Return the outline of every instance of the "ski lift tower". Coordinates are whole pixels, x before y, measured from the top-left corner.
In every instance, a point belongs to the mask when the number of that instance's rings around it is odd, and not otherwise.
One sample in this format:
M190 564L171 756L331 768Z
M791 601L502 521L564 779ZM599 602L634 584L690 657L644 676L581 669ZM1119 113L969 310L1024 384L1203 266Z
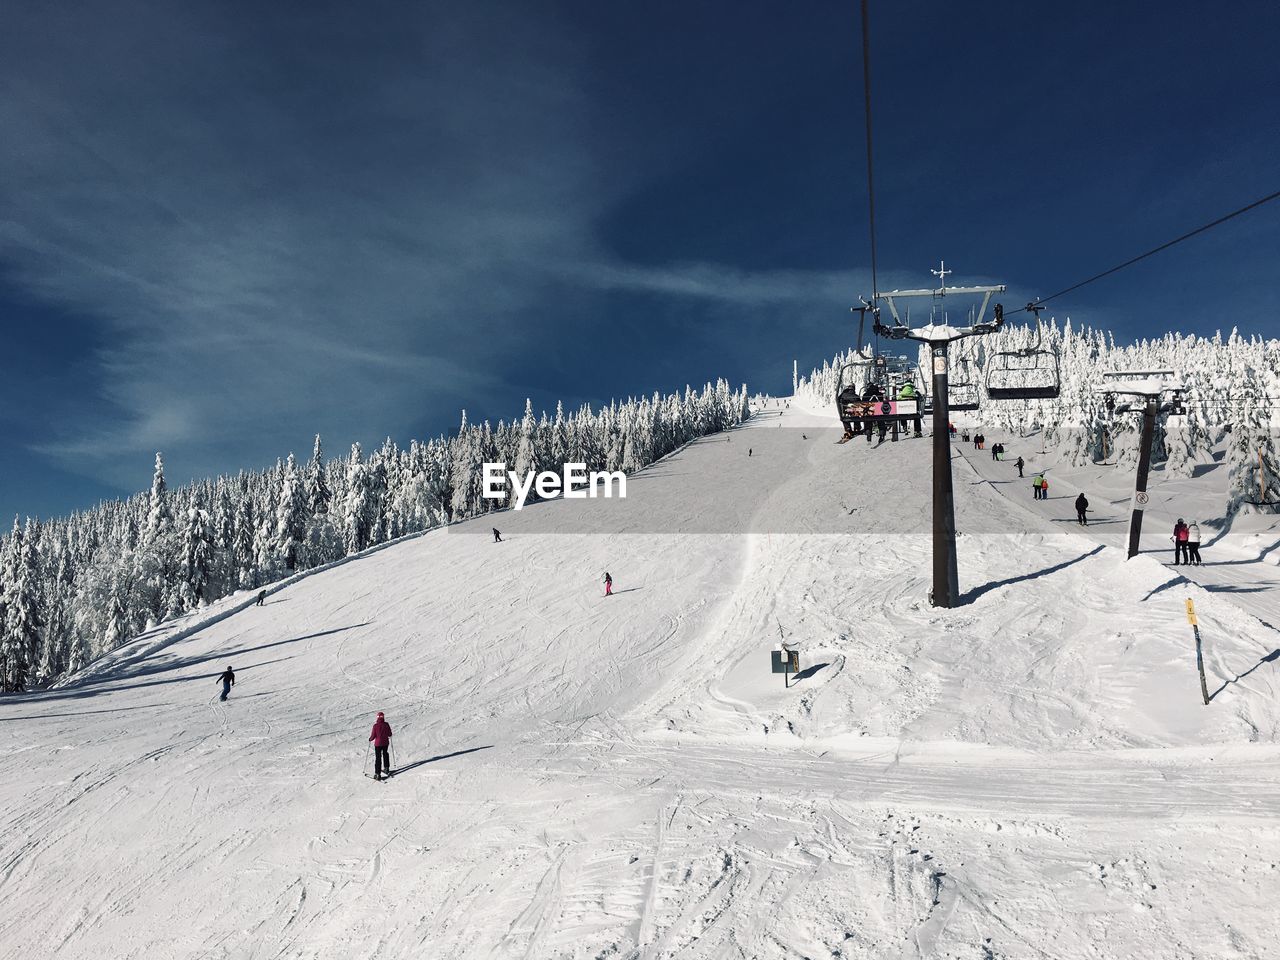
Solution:
M936 289L900 290L876 294L874 299L886 301L893 320L891 327L881 324L878 307L874 312L876 334L897 340L911 340L926 344L930 347L933 384L933 584L930 596L932 606L950 608L959 605L959 597L949 423L948 376L948 348L952 342L997 331L1003 324L1003 307L996 303L992 321L984 319L993 294L1005 292L1005 285L963 287L946 285L946 276L950 274L942 260L939 268L930 271L939 278L940 286ZM956 327L948 325L946 311L933 311L942 321L914 329L900 317L896 300L927 297L938 302L948 295L972 296L981 295L981 303L968 326Z
M1186 412L1181 399L1182 388L1173 384L1175 371L1167 369L1104 372L1102 388L1108 410L1120 413L1141 410L1143 415L1138 464L1128 534L1127 559L1139 554L1141 530L1144 512L1149 499L1146 490L1150 465L1156 417L1163 412L1178 414ZM1141 399L1141 403L1116 404L1115 395L1133 396ZM1168 403L1161 403L1163 394L1172 394Z

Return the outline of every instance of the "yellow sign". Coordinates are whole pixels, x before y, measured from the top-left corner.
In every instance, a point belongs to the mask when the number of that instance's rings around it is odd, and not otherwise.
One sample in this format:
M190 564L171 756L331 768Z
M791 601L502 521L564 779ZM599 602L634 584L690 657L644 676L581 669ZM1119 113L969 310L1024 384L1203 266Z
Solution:
M1196 626L1199 624L1198 623L1194 606L1194 602L1190 599L1186 599L1185 603L1189 625Z

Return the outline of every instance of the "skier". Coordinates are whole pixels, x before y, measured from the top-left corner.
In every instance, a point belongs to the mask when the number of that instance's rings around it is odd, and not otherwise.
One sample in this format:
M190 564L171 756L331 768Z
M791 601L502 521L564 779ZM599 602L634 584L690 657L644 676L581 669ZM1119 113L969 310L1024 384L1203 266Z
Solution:
M1047 479L1042 472L1040 475L1041 484L1040 485L1040 499L1044 500L1048 500L1048 494L1049 484Z
M1202 564L1199 548L1201 537L1201 532L1197 522L1193 519L1187 527L1187 540L1185 549L1187 562L1198 566Z
M1023 478L1024 460L1020 455L1017 459L1016 464L1017 469L1019 478Z
M752 450L750 447L748 454L750 458L752 455Z
M382 771L385 770L388 780L392 773L388 752L392 734L391 728L385 719L383 712L379 711L368 740L373 743L375 756L375 780L382 780Z
M261 590L258 595L255 606L263 606L266 596L266 590Z
M1082 525L1087 525L1087 517L1088 501L1083 492L1081 492L1076 499L1075 505L1078 523Z
M1174 565L1179 565L1186 561L1187 553L1187 544L1189 541L1188 528L1182 517L1177 519L1172 538L1175 544L1175 554Z
M226 701L230 691L235 683L235 676L230 665L225 672L219 676L218 681L222 683L223 687L220 699L222 701Z
M1042 481L1041 475L1037 474L1033 479L1032 485L1033 487L1033 499L1038 500L1040 499L1040 488Z
M993 461L998 460L1001 449L1001 445L998 443L992 445L992 457Z
M908 381L901 388L898 395L898 399L903 400L911 400L917 398L917 394L913 384Z
M494 543L502 542L500 533L497 528L492 528L492 532L494 537Z
M612 579L610 574L606 571L603 580L605 587L605 596L611 596L612 590Z

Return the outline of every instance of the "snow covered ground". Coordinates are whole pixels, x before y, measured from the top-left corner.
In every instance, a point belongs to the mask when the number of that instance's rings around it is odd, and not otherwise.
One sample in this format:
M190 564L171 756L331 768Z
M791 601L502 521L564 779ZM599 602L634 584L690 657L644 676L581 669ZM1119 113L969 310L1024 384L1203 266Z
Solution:
M627 501L556 501L418 537L292 585L181 640L147 638L52 691L0 700L0 957L620 957L1262 957L1274 954L1278 928L1271 896L1280 877L1279 651L1276 573L1266 531L1206 550L1206 559L1240 561L1221 574L1206 565L1185 582L1150 556L1127 563L1098 528L1061 523L1071 499L1033 505L1010 466L956 450L955 473L963 606L946 612L928 606L929 442L836 445L830 416L769 408L744 428L698 441L632 479ZM398 775L383 785L361 776L374 710L392 722ZM1185 598L1199 609L1212 702L1202 706ZM802 672L786 689L768 659L780 637L801 646ZM1098 480L1080 476L1101 518L1116 514ZM222 704L214 677L230 663L239 683ZM600 596L604 570L613 573L615 597Z

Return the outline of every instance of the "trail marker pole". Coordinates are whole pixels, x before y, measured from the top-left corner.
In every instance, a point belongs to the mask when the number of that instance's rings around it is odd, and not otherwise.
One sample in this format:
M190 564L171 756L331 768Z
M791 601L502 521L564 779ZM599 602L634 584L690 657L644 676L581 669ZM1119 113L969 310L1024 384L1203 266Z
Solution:
M1204 705L1209 705L1210 699L1207 689L1207 683L1204 668L1202 650L1202 642L1193 601L1188 598L1185 602L1188 620L1194 631L1196 646L1197 663Z

